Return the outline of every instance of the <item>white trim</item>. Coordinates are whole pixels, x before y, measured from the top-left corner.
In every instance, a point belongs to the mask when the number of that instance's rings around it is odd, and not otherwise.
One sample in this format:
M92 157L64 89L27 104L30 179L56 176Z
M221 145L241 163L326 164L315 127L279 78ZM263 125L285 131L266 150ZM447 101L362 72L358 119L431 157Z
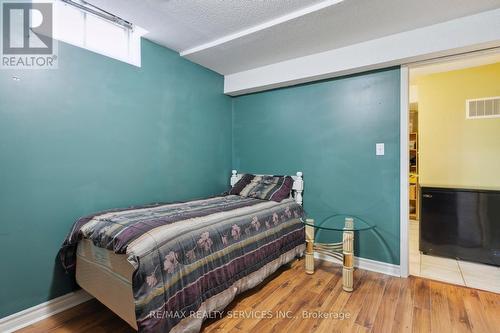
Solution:
M400 105L400 272L402 277L408 277L409 273L409 186L409 127L409 70L407 66L402 66L400 70L400 100L401 98Z
M345 0L327 0L301 9L255 26L217 39L213 41L206 43L181 51L180 54L182 57L198 52L223 44L242 37L247 36L272 27L318 11L319 11L342 2Z
M496 115L488 116L480 116L472 117L468 117L467 120L474 120L487 119L491 119L500 118L500 114L494 114Z
M408 68L414 70L423 67L435 65L441 65L446 63L451 64L458 62L461 62L455 66L451 65L444 70L445 71L459 70L474 67L491 64L498 62L496 58L491 60L485 57L492 57L496 55L500 52L500 47L494 47L468 52L452 54L448 56L419 61L405 64ZM480 59L480 61L476 62L473 60ZM464 60L469 60L469 63L464 62ZM412 70L412 76L416 73Z
M311 55L288 60L224 76L224 93L233 96L340 76L393 66L461 53L500 46L500 9L495 9L433 25L376 39Z
M469 117L465 118L468 120L472 120L489 119L500 118L500 115L488 115L486 116L481 116Z
M83 290L79 290L59 297L32 307L21 311L0 319L0 332L4 332L6 333L13 332L27 326L44 319L94 298L89 294Z
M354 259L354 266L360 269L362 269L375 272L393 276L400 277L400 266L383 262L362 258L356 257ZM342 263L338 260L329 256L323 255L325 254L315 253L314 256L317 259L342 265Z

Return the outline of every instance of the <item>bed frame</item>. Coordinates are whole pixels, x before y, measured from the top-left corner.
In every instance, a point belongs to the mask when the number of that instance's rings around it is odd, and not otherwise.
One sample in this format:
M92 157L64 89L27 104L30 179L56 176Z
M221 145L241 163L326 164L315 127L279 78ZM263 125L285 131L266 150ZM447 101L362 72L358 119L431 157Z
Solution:
M116 254L109 250L96 247L90 240L83 240L78 243L77 252L76 277L77 283L85 290L127 322L130 326L137 330L134 300L132 290L132 276L134 269L131 264L127 261L127 255L123 254ZM293 197L298 204L302 204L303 181L302 176L302 172L297 172L296 176L292 176L294 181L292 191ZM233 170L230 181L232 187L242 176L237 174L237 170Z
M295 176L291 176L293 180L292 192L291 196L292 195L296 202L300 205L302 205L303 201L303 196L302 196L304 185L303 176L302 178L303 173L299 171L300 172L297 172ZM237 173L237 170L232 170L232 175L230 179L230 183L232 187L233 186L235 185L237 181L241 179L242 175ZM257 175L260 176L265 176L263 175Z

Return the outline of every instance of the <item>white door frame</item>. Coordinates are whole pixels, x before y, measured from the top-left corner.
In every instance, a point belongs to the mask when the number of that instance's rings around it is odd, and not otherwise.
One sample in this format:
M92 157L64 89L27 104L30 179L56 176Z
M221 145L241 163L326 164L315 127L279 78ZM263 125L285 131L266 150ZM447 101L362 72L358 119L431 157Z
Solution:
M409 150L408 152L409 143L409 69L407 65L402 65L400 71L400 82L401 86L400 91L400 275L405 278L409 276Z
M438 58L433 58L403 65L401 65L400 72L400 273L401 277L409 277L409 150L409 91L410 69L416 67L429 64L475 56L496 53L500 52L500 47L493 47L493 48L478 50L470 52L459 52L457 49L455 54L445 56Z

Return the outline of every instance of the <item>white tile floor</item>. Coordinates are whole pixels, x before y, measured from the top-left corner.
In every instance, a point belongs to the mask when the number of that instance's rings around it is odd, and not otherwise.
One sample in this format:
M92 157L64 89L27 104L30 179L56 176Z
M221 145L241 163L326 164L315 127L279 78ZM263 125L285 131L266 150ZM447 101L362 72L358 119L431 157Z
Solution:
M410 231L409 244L410 256L409 261L410 275L420 276L431 279L493 292L500 293L500 267L462 261L446 258L424 255L419 252L419 226L418 221L410 221Z

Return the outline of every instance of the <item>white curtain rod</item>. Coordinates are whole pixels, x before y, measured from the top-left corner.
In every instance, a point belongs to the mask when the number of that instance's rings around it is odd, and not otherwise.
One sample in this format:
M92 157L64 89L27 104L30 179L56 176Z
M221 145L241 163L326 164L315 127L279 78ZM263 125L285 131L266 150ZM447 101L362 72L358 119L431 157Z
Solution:
M77 8L81 10L92 14L114 23L118 25L128 29L133 30L133 25L132 23L117 16L102 9L83 0L76 1L70 0L60 0L67 4Z

